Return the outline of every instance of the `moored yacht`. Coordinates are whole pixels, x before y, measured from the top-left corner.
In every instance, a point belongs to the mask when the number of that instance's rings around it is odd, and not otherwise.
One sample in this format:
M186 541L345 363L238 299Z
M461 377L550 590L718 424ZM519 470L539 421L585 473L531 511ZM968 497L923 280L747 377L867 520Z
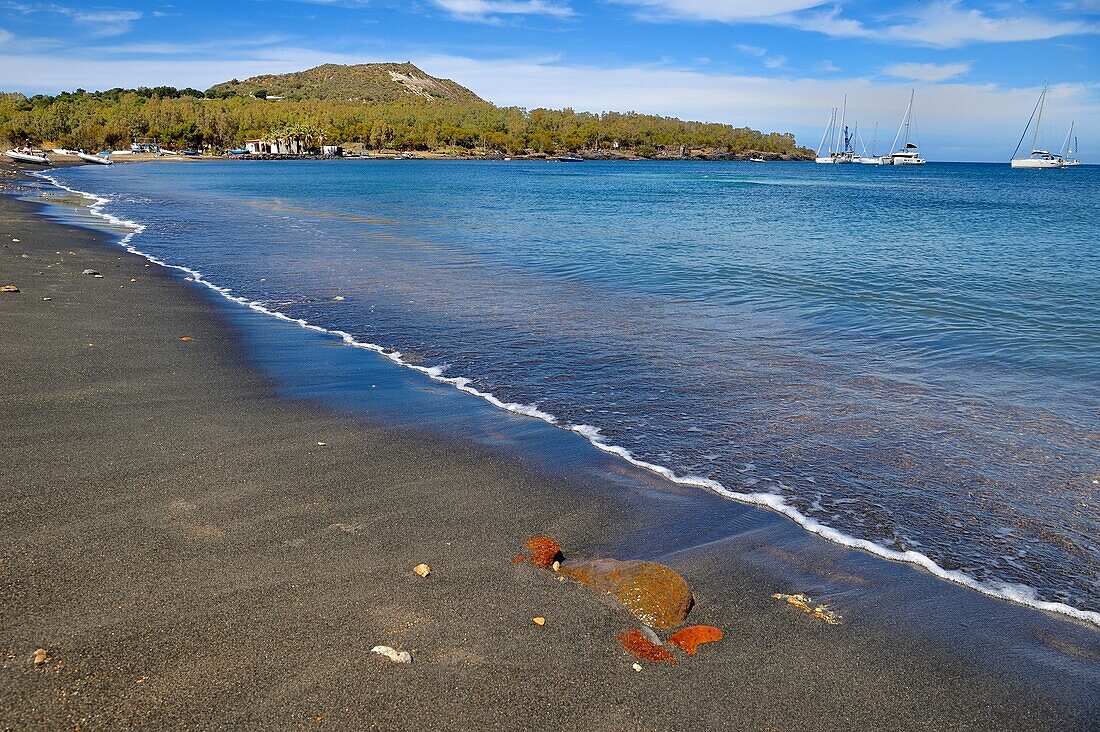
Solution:
M837 109L833 108L830 118L816 154L815 162L823 164L850 164L859 160L851 146L851 137L845 124L846 110L846 95L839 125L837 123ZM829 144L827 157L821 154L827 139Z
M882 160L882 164L895 165L923 165L926 161L920 155L918 145L911 142L910 137L911 132L913 105L916 90L912 90L910 100L905 112L902 122L891 146L892 152ZM896 148L899 138L903 139L902 148Z
M1062 157L1062 168L1081 166L1080 161L1073 156L1078 148L1077 138L1073 133L1075 123L1071 122L1070 128L1062 148L1066 152L1064 157L1060 150L1059 157Z
M1045 84L1042 91L1010 162L1011 168L1024 169L1057 169L1063 167L1063 161L1061 157L1037 147L1039 130L1045 105L1045 99L1049 85ZM1029 129L1033 132L1032 137L1031 152L1028 157L1016 157Z

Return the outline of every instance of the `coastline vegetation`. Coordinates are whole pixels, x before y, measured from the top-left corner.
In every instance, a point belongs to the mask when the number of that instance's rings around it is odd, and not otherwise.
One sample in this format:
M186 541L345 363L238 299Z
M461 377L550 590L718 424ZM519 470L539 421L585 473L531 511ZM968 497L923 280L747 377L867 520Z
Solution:
M803 158L810 154L788 133L763 133L747 128L629 112L597 114L564 110L499 107L475 97L458 101L413 94L387 100L275 97L266 88L239 93L232 82L203 91L170 87L63 92L57 95L0 94L0 142L100 151L127 147L134 138L152 137L168 148L205 150L216 154L241 146L246 139L270 137L274 131L292 126L308 131L309 146L361 144L366 149L429 151L448 149L474 154L557 154L588 151L609 154L631 154L647 157L680 157L684 155L719 157L763 153L774 157Z

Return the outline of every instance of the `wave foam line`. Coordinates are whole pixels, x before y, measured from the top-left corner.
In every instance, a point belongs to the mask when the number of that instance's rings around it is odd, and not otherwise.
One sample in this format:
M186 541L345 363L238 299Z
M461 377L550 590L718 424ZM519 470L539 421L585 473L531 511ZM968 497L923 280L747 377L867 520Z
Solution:
M443 376L444 366L427 367L405 361L401 353L370 342L359 341L347 331L326 328L269 308L261 302L230 294L232 290L209 281L198 271L187 266L169 263L132 245L133 238L146 230L146 225L116 217L103 210L110 199L66 186L46 173L32 172L34 176L47 180L57 187L92 201L89 212L113 225L132 229L118 243L126 250L160 266L185 273L187 280L203 285L233 302L258 312L315 332L339 337L346 345L378 353L398 365L423 373L433 380L450 385L462 392L482 399L494 406L514 413L539 419L549 424L578 434L599 450L619 457L633 465L657 474L677 484L702 488L733 500L770 509L788 518L806 530L840 545L865 551L884 559L916 565L938 577L999 599L1070 617L1100 626L1100 612L1084 610L1061 602L1041 600L1036 589L1026 585L993 580L983 582L959 570L946 570L928 556L916 551L898 551L865 539L854 537L819 522L788 503L784 497L771 493L745 493L732 490L715 480L698 476L680 475L667 467L639 459L629 449L607 442L597 427L581 424L562 424L558 418L534 405L504 401L492 394L473 387L469 378Z

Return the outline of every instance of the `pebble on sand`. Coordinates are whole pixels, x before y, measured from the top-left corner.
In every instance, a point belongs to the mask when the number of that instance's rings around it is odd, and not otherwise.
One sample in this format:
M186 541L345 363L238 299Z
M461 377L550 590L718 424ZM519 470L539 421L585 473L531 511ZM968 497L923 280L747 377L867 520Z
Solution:
M821 604L814 605L811 598L802 593L792 594L777 593L772 595L773 599L786 601L790 605L829 624L836 625L841 623L841 615Z
M699 645L720 640L725 636L721 630L713 626L695 625L680 629L669 638L669 642L681 648L689 655L695 655Z
M18 287L13 284L6 284L0 287L0 292L9 293L19 293L20 291Z
M427 577L431 572L430 566L425 563L420 563L413 568L414 573L423 578Z
M94 277L101 278L102 274L95 270L90 268L82 270L82 275L90 275Z
M636 672L640 672L642 669L642 665L636 662L632 664L632 669Z
M184 336L179 339L183 342L192 342L193 338L189 336Z
M675 658L669 651L659 645L651 643L637 628L619 634L616 638L624 648L640 660L645 660L655 663L667 663L675 665Z
M398 651L390 646L379 645L372 648L372 652L383 656L396 663L412 664L412 659L411 654L406 651Z
M533 623L539 626L544 626L546 622L546 617L538 616L531 619Z
M43 648L39 648L32 654L32 663L37 667L41 667L48 663L51 659L49 652Z

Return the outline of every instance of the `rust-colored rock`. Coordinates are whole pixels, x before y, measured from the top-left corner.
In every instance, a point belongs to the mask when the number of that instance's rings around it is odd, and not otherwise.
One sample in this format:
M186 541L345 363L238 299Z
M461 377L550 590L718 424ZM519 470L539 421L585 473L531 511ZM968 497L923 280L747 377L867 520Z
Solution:
M693 603L691 590L687 582L677 573L668 567L657 563L634 560L622 561L611 559L567 562L561 565L560 572L614 598L648 626L667 629L680 625L686 617Z
M563 559L560 547L553 539L543 536L530 538L524 545L528 552L527 561L534 565L544 569L550 568L555 562Z
M675 664L675 659L669 651L662 647L651 642L636 628L619 634L616 638L623 646L627 650L639 659L649 661L653 663L666 663Z
M696 625L683 628L670 636L669 642L681 648L690 655L695 655L699 645L720 640L724 635L721 630L712 626Z

